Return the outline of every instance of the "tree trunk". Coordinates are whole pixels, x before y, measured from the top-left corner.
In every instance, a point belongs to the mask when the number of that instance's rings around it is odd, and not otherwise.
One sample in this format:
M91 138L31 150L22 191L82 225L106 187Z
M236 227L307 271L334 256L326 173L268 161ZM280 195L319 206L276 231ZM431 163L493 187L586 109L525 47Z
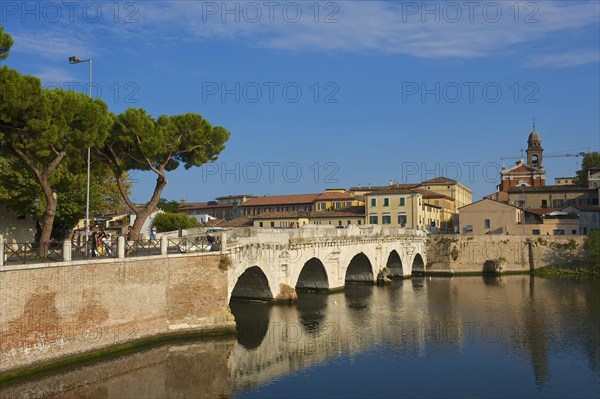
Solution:
M44 213L41 225L41 235L40 235L38 255L42 257L46 257L51 237L54 219L55 219L57 206L57 200L54 196L52 191L49 186L43 189L45 197L47 204ZM49 190L50 194L46 195Z
M148 217L157 209L158 202L160 201L160 197L164 188L167 184L167 180L162 176L158 175L157 182L153 194L150 201L146 205L143 209L133 209L136 215L136 219L132 228L137 235L137 236L141 238L141 230Z

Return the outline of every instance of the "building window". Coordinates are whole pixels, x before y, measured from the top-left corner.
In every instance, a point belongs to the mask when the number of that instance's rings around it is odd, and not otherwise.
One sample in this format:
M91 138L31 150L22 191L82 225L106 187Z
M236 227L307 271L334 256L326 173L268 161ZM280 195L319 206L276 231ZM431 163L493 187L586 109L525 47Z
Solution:
M558 208L560 208L564 206L564 200L560 199L557 199L553 200L553 207Z
M543 208L547 208L547 200L542 200L541 203L542 204L541 207Z
M576 230L572 230L572 233L570 234L576 235L577 233L577 231Z
M259 222L259 227L263 227L263 222Z
M535 235L540 235L540 230L538 229L534 229L533 231L532 229L532 234Z
M335 205L335 209L340 209L340 202L336 202Z
M275 226L275 222L271 222L270 225L273 229Z
M349 220L347 220L347 225L350 225L351 223L351 221Z
M390 206L389 205L389 198L384 198L383 202L383 206L386 207Z
M378 215L376 214L371 214L369 217L369 223L372 224L378 224Z
M400 213L402 214L398 214L398 224L402 227L404 227L406 225L407 221L407 215L404 213Z
M338 221L338 226L342 226L343 225L341 220Z
M371 201L371 206L373 207L377 206L376 203L376 198L372 198Z
M383 214L382 217L382 224L391 224L391 218L390 214Z
M564 230L560 229L556 230L553 230L553 235L564 235Z
M402 197L400 199L399 205L401 206L405 206L405 199L406 198Z
M491 227L491 223L490 219L484 219L484 229L490 229Z
M362 225L362 221L360 220L358 220L358 225Z

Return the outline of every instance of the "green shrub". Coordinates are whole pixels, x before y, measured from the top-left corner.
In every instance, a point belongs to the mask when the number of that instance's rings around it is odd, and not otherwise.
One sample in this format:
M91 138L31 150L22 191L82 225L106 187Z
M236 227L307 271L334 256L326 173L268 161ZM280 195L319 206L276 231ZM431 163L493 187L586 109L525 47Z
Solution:
M190 216L181 213L177 213L163 212L156 215L153 221L154 226L156 226L158 232L172 231L180 229L186 229L196 227L200 225L198 221L194 218Z

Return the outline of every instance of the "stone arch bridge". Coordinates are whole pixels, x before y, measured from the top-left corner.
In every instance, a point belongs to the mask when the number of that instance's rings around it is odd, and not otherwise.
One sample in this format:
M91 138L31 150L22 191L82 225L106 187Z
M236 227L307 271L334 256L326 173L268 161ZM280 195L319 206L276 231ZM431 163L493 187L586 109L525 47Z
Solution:
M349 282L375 283L378 279L389 275L404 276L425 272L427 233L423 231L375 226L350 226L341 230L330 226L316 227L305 226L300 229L249 229L227 232L224 243L231 258L232 264L228 272L228 299L265 300L287 300L294 297L296 290L341 290Z

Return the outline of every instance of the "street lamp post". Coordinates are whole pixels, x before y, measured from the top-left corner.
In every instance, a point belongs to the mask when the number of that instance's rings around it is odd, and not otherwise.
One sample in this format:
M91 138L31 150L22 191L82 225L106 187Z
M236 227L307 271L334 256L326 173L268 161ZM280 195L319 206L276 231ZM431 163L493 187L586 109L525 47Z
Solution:
M85 256L88 257L88 252L89 216L89 212L90 190L90 166L91 150L89 146L87 149L87 178L86 201L86 216L84 225L85 235ZM93 98L92 93L92 81L93 59L81 60L78 56L69 57L69 64L75 64L87 62L89 63L89 94L90 98Z

